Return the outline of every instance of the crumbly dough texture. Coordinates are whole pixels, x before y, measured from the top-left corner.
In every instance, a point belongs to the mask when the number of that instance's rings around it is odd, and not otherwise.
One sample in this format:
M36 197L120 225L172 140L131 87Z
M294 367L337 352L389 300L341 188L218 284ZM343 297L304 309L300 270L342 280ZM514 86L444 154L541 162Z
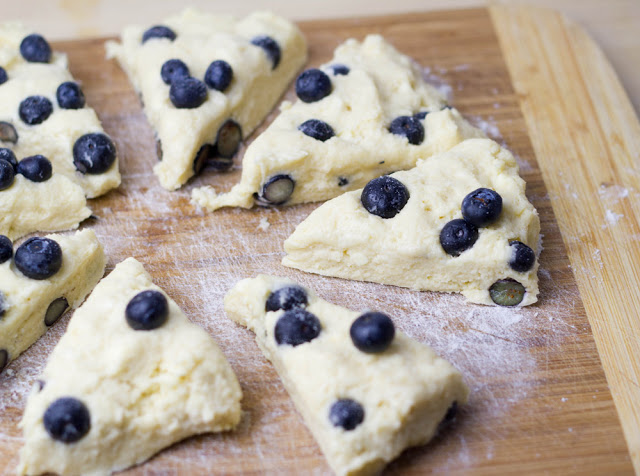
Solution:
M296 406L320 446L333 470L339 475L362 475L375 474L408 447L428 443L453 402L466 403L468 391L461 375L451 364L437 356L433 350L398 331L389 349L379 354L367 354L358 350L351 341L349 330L358 313L322 300L307 288L308 310L320 320L322 329L318 337L311 341L294 347L287 345L278 346L274 337L274 327L283 311L265 313L265 303L270 293L293 282L283 278L260 275L256 278L241 280L225 297L225 310L231 319L253 331L257 341L265 356L273 363ZM328 419L330 405L338 398L352 398L363 406L365 414L364 421L353 430L347 431L333 426Z
M29 63L20 54L19 47L23 38L32 32L20 23L10 22L0 25L0 64L7 72L9 80L0 86L0 121L10 122L15 128L19 137L17 143L0 142L0 147L7 147L13 150L18 160L28 156L42 154L52 162L54 173L65 175L70 180L82 188L88 198L97 197L118 186L121 180L117 158L112 166L104 174L83 174L77 170L73 162L73 147L77 139L87 133L105 133L94 110L87 105L80 110L60 109L56 97L56 90L61 83L74 80L68 69L67 55L53 51L50 63ZM28 125L19 118L19 105L26 98L33 95L39 95L48 98L53 106L53 112L47 120L37 125Z
M516 272L507 265L513 251L508 240L518 240L528 245L538 254L540 225L538 214L525 195L525 182L519 177L517 163L510 152L489 139L470 139L444 153L422 161L412 170L391 174L408 188L410 197L403 209L393 218L383 219L366 211L360 200L362 190L350 192L325 203L310 214L284 243L286 254L282 261L283 265L323 275L395 285L414 289L461 293L471 302L493 305L488 289L498 280L510 278L522 283L526 291L521 307L536 302L538 293L537 262L530 272ZM453 219L462 218L461 203L465 195L481 187L493 189L503 197L503 210L497 222L479 230L479 236L474 246L457 257L447 255L440 244L439 234L445 224Z
M116 58L141 96L147 118L155 130L162 149L162 160L153 168L162 186L170 190L179 188L194 174L193 163L200 146L214 143L219 127L230 117L241 126L243 138L247 138L274 106L306 59L306 41L297 27L283 18L267 12L255 12L240 20L227 15L213 15L189 8L179 14L166 19L162 23L176 32L177 38L172 42L167 39L154 39L141 44L142 36L147 27L131 26L124 29L121 43L107 42L107 58ZM169 99L169 86L161 80L160 70L166 60L178 58L186 63L192 76L202 80L210 63L215 60L224 60L233 68L233 81L223 93L208 87L208 99L200 107L193 109L177 109ZM273 70L272 62L261 48L250 43L251 39L260 35L267 35L273 38L281 48L281 63Z
M144 290L164 291L153 284L149 275L137 260L129 258L117 266L96 288L84 305L73 316L66 332L51 354L41 378L45 382L42 391L36 386L29 397L21 424L26 442L20 453L19 474L38 474L48 472L73 475L100 475L123 469L144 461L165 447L194 434L232 429L239 422L241 414L240 402L242 393L235 375L216 343L204 330L190 322L174 301L169 298L169 318L160 328L149 331L135 331L128 326L125 317L125 307L134 296ZM90 412L91 424L90 432L74 444L65 444L51 439L43 426L43 413L53 401L66 395L82 400Z
M13 258L0 265L0 291L4 297L5 313L0 319L0 349L8 352L9 360L13 360L17 357L46 332L47 328L44 318L49 305L58 298L65 297L71 309L77 308L103 275L106 263L106 259L102 246L92 230L85 229L72 235L50 235L46 237L56 241L62 249L62 268L53 276L44 280L29 279L16 268Z
M295 182L294 192L285 205L326 200L339 195L346 191L360 188L373 178L388 173L413 167L417 160L447 150L467 138L484 136L483 132L472 126L454 109L443 109L446 100L436 89L424 81L418 66L378 35L369 35L361 43L351 38L337 48L332 61L320 67L330 76L333 88L331 94L316 102L308 103L298 100L293 104L284 101L279 117L248 147L244 156L241 182L233 187L229 193L218 195L212 187L196 188L192 194L192 202L210 211L223 207L233 206L249 208L255 204L254 194L260 193L263 184L271 177L287 173ZM425 131L424 141L419 145L411 145L405 137L388 132L391 121L399 116L412 115L420 111L431 111L422 121ZM333 128L335 136L324 142L311 138L298 130L298 126L309 119L323 120ZM329 67L333 64L342 64L351 69L347 75L333 75Z

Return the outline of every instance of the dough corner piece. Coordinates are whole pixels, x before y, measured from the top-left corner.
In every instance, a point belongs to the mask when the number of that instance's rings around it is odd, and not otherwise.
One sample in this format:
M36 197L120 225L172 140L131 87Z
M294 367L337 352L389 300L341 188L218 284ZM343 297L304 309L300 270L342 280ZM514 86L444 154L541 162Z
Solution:
M284 243L285 254L282 265L322 275L393 285L419 290L462 293L470 302L491 305L525 306L536 302L539 290L537 278L540 228L538 213L525 195L525 183L518 174L518 166L512 154L489 139L469 139L448 151L422 161L413 169L389 175L406 188L409 197L405 205L392 218L383 218L367 211L361 200L364 190L350 192L325 203L312 212ZM456 256L446 253L440 241L441 230L450 222L462 219L461 204L466 195L480 188L488 188L499 193L502 198L502 210L496 221L484 227L477 227L477 239L470 247ZM516 247L525 244L530 256L528 269L518 271L511 266Z
M294 403L322 450L329 464L337 475L375 475L405 449L430 442L440 423L468 399L468 390L459 372L427 346L411 339L397 330L388 348L378 353L366 353L356 348L350 336L350 326L360 314L322 300L312 291L283 278L261 275L240 281L225 297L225 310L229 318L253 331L260 348L275 367ZM289 315L301 312L315 316L320 328L318 334L305 342L294 345L277 344L275 327ZM266 311L266 303L275 292L282 292L275 301L283 305L291 304L291 296L296 295L297 304L289 310ZM338 423L332 410L339 400L344 405L348 399L347 406L359 408L355 412L347 411L347 419Z
M107 474L143 462L165 447L194 434L227 430L236 426L241 416L240 402L242 394L237 378L216 343L207 332L189 321L174 301L153 283L141 264L133 258L127 258L103 279L71 319L67 331L53 351L40 378L43 384L35 387L28 399L21 424L26 442L20 453L18 475L37 474L51 472L61 474ZM44 423L45 412L61 399L69 397L81 402L88 414L83 434L74 443L54 440ZM133 330L125 316L125 310L131 299L144 290L163 294L168 305L168 317L159 327L148 330ZM83 427L82 420L74 428Z

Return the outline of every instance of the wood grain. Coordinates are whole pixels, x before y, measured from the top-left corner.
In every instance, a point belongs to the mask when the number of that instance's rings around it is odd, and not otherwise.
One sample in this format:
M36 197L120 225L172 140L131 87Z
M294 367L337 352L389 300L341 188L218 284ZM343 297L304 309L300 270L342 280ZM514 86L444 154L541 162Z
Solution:
M398 327L411 336L430 345L462 370L473 394L454 423L427 446L409 450L388 468L387 474L424 474L428 472L491 474L538 473L630 473L632 468L620 425L552 207L552 202L531 146L524 119L487 9L477 9L374 18L308 22L300 24L310 43L310 66L329 60L335 47L345 39L379 32L400 49L450 85L454 93L453 104L474 121L484 120L496 139L505 142L518 157L529 197L540 212L545 248L541 256L541 295L539 304L523 310L497 309L467 304L459 297L316 276L281 267L282 242L316 205L310 204L279 210L222 210L213 214L201 214L189 204L190 189L206 183L224 191L239 179L240 169L217 175L208 171L177 193L163 191L150 170L156 159L153 134L144 117L135 94L117 64L103 60L102 40L63 42L54 46L68 53L73 74L82 81L88 102L94 106L117 145L122 158L123 186L90 204L99 218L83 225L93 227L108 251L110 269L127 256L136 256L192 319L214 335L236 371L244 391L244 416L238 430L217 435L204 435L179 443L126 474L327 474L329 470L317 446L301 420L271 366L262 358L251 333L229 321L221 310L224 293L239 279L262 272L288 276L314 289L326 300L360 310L375 308L391 314ZM28 386L34 381L68 321L66 317L0 375L0 474L13 472L22 437L17 426ZM267 231L258 227L264 217L271 223Z

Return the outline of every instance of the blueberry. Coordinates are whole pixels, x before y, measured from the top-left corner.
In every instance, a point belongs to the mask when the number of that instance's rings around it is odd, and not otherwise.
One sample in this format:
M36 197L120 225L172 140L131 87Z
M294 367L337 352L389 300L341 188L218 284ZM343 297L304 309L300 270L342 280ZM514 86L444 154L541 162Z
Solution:
M15 171L12 165L8 161L0 159L0 191L4 190L10 187L13 183L15 175Z
M350 431L354 429L363 422L365 414L362 405L354 400L344 398L336 401L332 404L329 413L329 419L332 425L336 427L340 427L347 431Z
M495 282L489 289L490 297L495 304L508 307L515 306L522 302L526 290L522 284L512 279L503 279Z
M170 85L176 80L188 78L190 75L189 69L186 64L182 61L178 59L170 59L163 64L161 68L161 77L164 83Z
M514 240L510 242L510 246L512 249L512 256L509 262L509 266L514 270L518 272L526 272L532 269L536 259L534 251L527 245L519 241Z
M85 105L85 97L79 85L74 82L69 81L63 83L57 88L56 97L60 108L65 109L82 109Z
M36 34L32 34L25 37L20 44L20 52L24 59L30 62L47 63L50 61L51 53L51 49L49 43L40 35Z
M279 205L284 203L289 199L293 192L295 187L295 182L289 175L283 174L279 174L269 178L263 185L260 194L255 197L260 205Z
M53 111L53 104L45 97L35 95L37 96L29 96L20 103L19 110L19 114L22 121L29 125L36 125L42 123L50 116Z
M0 372L2 372L9 362L9 356L8 351L4 349L0 349Z
M4 263L10 259L13 255L13 245L11 241L8 237L4 235L0 235L0 264Z
M403 136L407 138L409 143L417 146L423 142L425 134L424 128L419 119L413 116L399 116L392 121L388 130L393 134Z
M457 414L458 408L458 406L457 401L454 401L448 409L443 420L443 422L449 422L453 420Z
M318 101L329 95L332 90L332 86L330 78L322 71L318 69L313 68L307 70L300 74L296 81L296 94L304 102L309 103Z
M426 118L430 111L421 111L417 113L415 113L413 117L419 120L422 120Z
M52 175L52 164L47 158L41 155L35 155L23 159L18 163L17 172L23 175L24 177L33 182L43 182L49 180Z
M0 291L0 320L8 309L8 307L4 294ZM2 370L2 366L0 364L0 371Z
M409 190L398 180L389 176L383 176L372 180L364 187L361 196L361 201L364 208L370 213L385 219L392 218L404 208L409 198Z
M278 345L286 345L297 346L311 341L317 337L320 333L322 328L320 322L316 316L306 310L299 308L294 308L284 312L277 322L275 328L275 339Z
M11 149L5 148L0 148L0 160L5 160L10 163L16 172L17 172L17 168L18 162L14 153Z
M4 68L0 67L0 85L5 83L8 79L8 76L6 71Z
M176 108L185 109L190 109L197 108L203 104L207 99L207 87L203 82L195 78L189 77L186 78L176 79L171 85L169 93L170 100Z
M216 60L210 64L205 73L204 82L211 88L220 91L225 91L233 79L233 70L227 62L222 60Z
M48 238L33 237L27 240L18 247L15 253L14 263L20 272L29 278L37 280L44 280L56 274L60 269L62 265L62 250L59 244L53 240Z
M324 142L326 141L335 135L334 131L330 125L323 121L315 119L309 119L301 124L298 129L306 135L320 141Z
M100 174L106 172L116 160L116 149L115 145L109 137L103 133L90 133L82 136L76 140L73 149L74 164L77 170L84 174Z
M168 318L169 312L169 307L167 299L161 292L153 290L147 290L139 293L131 299L126 308L125 314L127 322L132 329L146 331L153 330L163 325Z
M395 335L395 328L393 322L386 314L378 312L368 312L357 318L352 324L350 330L350 335L354 345L363 352L368 353L380 353L385 351L391 344Z
M257 36L252 39L250 43L261 48L262 48L272 62L272 69L275 69L279 65L281 57L281 52L280 47L276 41L272 38L263 34L262 36Z
M237 151L242 140L242 131L240 125L232 119L228 119L218 130L216 140L216 154L224 158L232 158Z
M154 38L166 38L173 42L176 38L176 34L173 30L166 26L161 25L157 25L150 28L144 32L142 39L143 44L147 41Z
M338 186L341 187L345 186L349 184L349 179L345 177L338 177Z
M334 64L329 66L329 69L332 71L333 75L348 75L350 71L350 68L343 64Z
M52 326L64 313L69 307L68 302L64 297L60 297L51 302L45 314L44 321L45 325L48 327Z
M472 247L478 238L478 229L472 224L463 219L454 219L446 224L441 231L440 236L440 243L446 253L452 256L457 257L464 251Z
M44 414L43 423L46 431L53 439L65 443L72 443L80 440L90 431L91 425L91 420L89 411L85 404L79 400L71 397L64 397L56 400L48 407Z
M4 142L8 142L14 144L16 144L18 140L18 136L17 132L15 128L10 122L0 121L0 141Z
M271 293L268 298L265 305L265 309L267 312L280 310L282 309L286 311L295 308L302 308L306 307L308 303L308 299L306 291L302 287L295 285L291 285L279 289Z
M468 194L463 200L461 207L463 218L477 227L482 227L487 226L496 221L499 217L502 210L502 199L500 195L493 190L486 188L480 188Z

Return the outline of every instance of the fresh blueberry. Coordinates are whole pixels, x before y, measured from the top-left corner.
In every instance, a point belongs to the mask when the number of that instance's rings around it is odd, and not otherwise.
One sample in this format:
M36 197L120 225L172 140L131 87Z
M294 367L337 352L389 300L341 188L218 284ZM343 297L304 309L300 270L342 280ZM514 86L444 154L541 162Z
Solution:
M289 175L283 174L279 174L269 178L263 185L260 194L255 195L256 199L260 205L279 205L284 203L289 199L293 192L295 187L295 182Z
M37 34L32 34L25 37L20 44L20 52L24 59L29 62L46 63L50 62L51 52L51 48L45 38Z
M227 61L217 60L210 64L205 73L204 82L211 88L220 91L225 91L233 79L233 70Z
M14 263L20 272L29 278L37 280L44 280L56 274L60 269L62 265L62 250L59 244L54 240L47 238L33 237L21 244L17 249L15 253Z
M281 52L280 47L276 41L272 38L268 36L264 35L262 36L256 36L251 40L251 44L262 48L272 62L272 69L275 69L279 65L281 57Z
M45 314L44 321L45 325L48 327L52 326L64 313L69 307L68 302L64 297L60 297L51 302Z
M206 85L201 81L192 77L188 77L186 78L176 79L171 85L169 93L170 100L176 108L183 109L190 109L197 108L203 104L207 99L208 94Z
M322 71L315 68L307 70L300 74L296 81L296 94L304 102L309 103L318 101L329 95L332 90L332 86L330 78Z
M371 180L364 188L361 195L361 201L364 208L370 213L385 219L392 218L404 208L409 198L409 190L398 180L389 176L383 176Z
M12 165L8 161L0 159L0 191L4 190L10 187L13 183L15 175L15 171Z
M388 130L393 134L403 136L407 138L409 143L417 146L423 142L425 134L424 128L420 120L414 116L399 116L392 121Z
M14 144L16 144L18 140L18 136L17 132L15 128L10 122L0 121L0 141L4 142L8 142Z
M431 111L419 111L421 112L415 113L413 117L419 120L424 120L429 113Z
M284 312L277 322L275 328L275 338L278 345L286 345L297 346L311 341L317 337L320 333L322 328L320 322L316 316L306 310L299 308L294 308Z
M329 66L330 70L332 71L333 75L348 75L350 71L349 67L343 64L334 64Z
M52 175L52 164L47 158L41 155L35 155L23 159L18 163L17 172L23 175L24 177L33 182L43 182L49 180Z
M17 168L18 162L14 153L11 149L7 148L0 148L0 160L5 160L10 163L16 172L17 172Z
M362 405L354 400L344 398L336 401L332 404L329 413L329 419L333 426L342 428L347 431L353 430L354 429L363 422L365 415Z
M169 308L167 299L161 292L153 290L147 290L139 293L128 303L125 313L127 322L132 329L146 331L153 330L161 326L166 322L169 312Z
M0 85L5 83L8 79L8 76L6 71L4 68L0 67Z
M225 158L231 158L234 156L238 149L242 140L242 131L240 125L232 119L228 119L218 130L216 138L216 155Z
M142 39L143 44L147 41L154 38L166 38L173 42L176 38L176 34L173 30L166 26L161 25L157 25L150 28L144 32Z
M204 168L207 164L209 160L213 157L213 146L210 144L203 144L198 151L194 160L193 165L193 170L195 175L198 175ZM163 156L159 155L160 159Z
M502 210L502 199L500 195L493 190L486 188L480 188L468 194L463 200L461 207L463 218L477 227L482 227L487 226L496 221L499 217Z
M385 351L391 344L395 335L395 328L393 322L386 314L379 312L367 312L356 319L352 324L350 330L350 335L354 345L363 352L368 353L380 353Z
M9 356L8 351L4 349L0 349L0 372L2 372L9 362Z
M526 272L532 269L536 259L534 251L527 245L519 241L514 240L510 242L510 246L512 249L512 256L509 262L509 266L514 270L518 272Z
M302 287L295 285L291 285L278 289L270 294L266 302L265 309L267 312L272 311L276 311L282 309L286 311L295 308L305 308L308 303L308 299L306 291Z
M490 297L495 304L508 307L515 306L521 303L524 297L526 290L522 284L512 279L503 279L495 282L489 289Z
M11 241L8 237L4 235L0 235L0 264L4 263L10 259L13 255L13 245Z
M447 254L456 257L460 255L464 251L472 247L478 238L478 229L472 224L463 219L454 219L446 224L441 231L440 236L440 241L441 245Z
M73 149L74 164L77 170L84 174L100 174L106 172L114 162L116 158L116 149L115 145L109 137L102 133L90 133L82 136L76 140Z
M91 420L89 411L85 404L79 400L71 397L64 397L56 400L48 407L44 414L43 423L46 431L53 439L65 443L73 443L80 440L90 431L91 425Z
M45 97L36 95L28 97L21 102L19 108L19 113L20 117L26 124L35 125L42 123L50 116L53 111L53 104Z
M77 83L69 81L63 83L57 88L56 95L59 107L63 109L82 109L85 105L85 97L80 87Z
M170 85L176 80L188 78L190 74L189 70L186 64L182 61L178 59L170 59L163 64L161 68L161 77L164 83Z
M330 125L323 121L315 119L309 119L301 124L298 129L306 135L320 141L324 142L326 141L335 135L334 131Z

